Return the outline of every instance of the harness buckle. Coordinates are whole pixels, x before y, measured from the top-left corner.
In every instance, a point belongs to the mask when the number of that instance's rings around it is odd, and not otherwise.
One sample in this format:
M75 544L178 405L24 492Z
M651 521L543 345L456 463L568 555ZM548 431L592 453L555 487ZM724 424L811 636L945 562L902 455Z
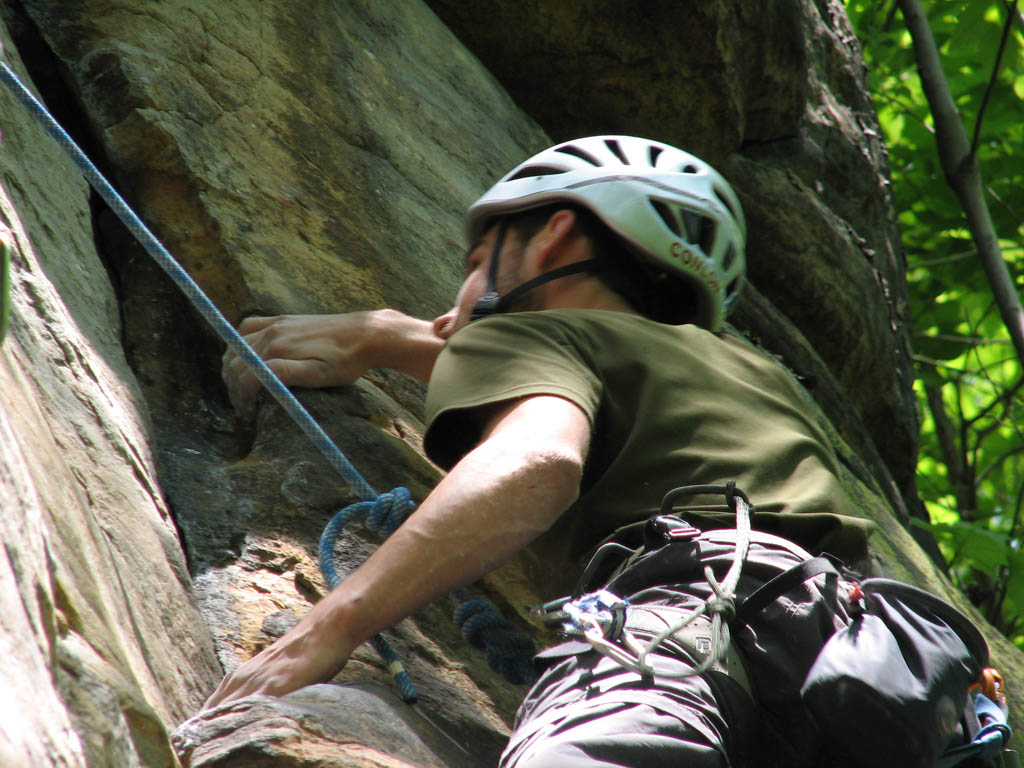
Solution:
M670 542L687 541L695 539L700 536L701 531L690 523L674 515L665 515L661 514L650 518L646 524L644 534L646 549L657 549L660 545Z

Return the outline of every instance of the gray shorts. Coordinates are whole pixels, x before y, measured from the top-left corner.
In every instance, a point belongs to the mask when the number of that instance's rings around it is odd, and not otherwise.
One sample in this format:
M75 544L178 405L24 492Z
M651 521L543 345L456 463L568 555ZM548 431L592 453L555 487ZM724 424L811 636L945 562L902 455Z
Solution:
M513 734L499 764L503 768L575 768L579 766L627 766L637 768L814 766L815 732L799 705L799 686L811 663L836 626L824 600L824 576L795 587L755 622L734 631L733 642L745 660L753 695L733 676L715 670L700 676L644 678L580 643L568 643L541 655L548 666L519 709ZM734 531L711 531L682 546L693 546L692 558L684 558L679 582L646 586L628 595L631 605L643 605L647 611L695 606L712 593L702 571L709 564L719 580L729 568L735 547ZM770 579L809 557L808 553L779 537L755 532L736 596L741 600ZM696 668L698 661L683 648L669 642L648 658L656 670L674 671Z

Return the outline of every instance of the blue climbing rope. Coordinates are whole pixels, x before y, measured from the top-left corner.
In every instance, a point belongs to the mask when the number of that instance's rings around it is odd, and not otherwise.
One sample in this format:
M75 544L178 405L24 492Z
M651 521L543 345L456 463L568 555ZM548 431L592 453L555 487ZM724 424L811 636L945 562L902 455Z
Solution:
M489 601L471 598L466 591L459 589L454 594L460 604L456 607L453 618L463 637L470 646L483 651L490 668L513 684L522 685L531 683L538 677L532 663L537 650L531 638L518 630ZM383 493L375 502L361 502L350 505L336 514L324 529L319 544L320 567L331 589L339 582L333 559L335 543L343 528L354 520L363 519L365 526L383 539L395 531L416 507L405 488L397 488L389 493ZM416 699L411 680L403 670L391 670L404 700ZM382 657L386 654L378 648Z
M365 502L372 504L380 498L295 397L240 335L188 274L143 223L68 134L24 85L4 61L0 61L0 79L67 153L83 173L86 179L139 242L178 286L219 335L242 360L342 477ZM384 638L378 635L371 638L371 642L395 676L404 700L414 702L416 698L415 692L395 653Z
M68 154L92 186L129 230L185 294L217 333L244 362L338 472L363 500L373 500L377 495L294 396L239 334L187 273L155 237L47 110L20 81L4 61L0 61L0 79Z
M470 646L482 651L491 669L513 684L524 685L533 683L539 677L532 661L537 651L531 637L517 630L489 600L471 599L460 590L455 596L462 601L455 610L453 620L459 628L463 638Z
M82 172L86 179L139 242L176 284L218 334L251 371L363 501L348 506L333 517L321 537L319 548L320 567L331 590L339 583L333 560L334 543L342 528L352 519L364 517L371 530L385 537L394 531L415 508L408 491L400 487L378 496L296 398L227 320L196 283L148 229L68 134L24 85L4 61L0 60L0 79L68 154ZM456 613L456 621L468 643L484 651L491 667L514 683L529 683L536 677L531 664L535 648L530 638L517 631L488 601L464 601ZM417 700L412 682L393 649L381 635L375 635L370 641L394 677L404 701L412 703ZM0 293L6 311L6 293Z
M399 487L390 492L380 494L375 500L359 502L345 507L332 518L323 531L319 544L319 565L329 588L333 590L340 582L334 563L334 544L342 529L352 520L363 518L367 528L385 538L395 531L416 507L407 489ZM416 702L417 696L412 680L402 665L395 651L381 635L374 635L370 642L393 676L403 701L411 704Z

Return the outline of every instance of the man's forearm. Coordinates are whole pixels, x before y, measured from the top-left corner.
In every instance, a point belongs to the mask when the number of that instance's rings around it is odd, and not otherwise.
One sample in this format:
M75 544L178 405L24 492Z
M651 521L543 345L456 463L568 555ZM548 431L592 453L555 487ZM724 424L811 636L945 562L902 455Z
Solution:
M319 603L295 628L230 675L210 698L208 707L254 693L281 695L311 683L329 679L340 671L357 645L436 598L473 581L502 564L552 524L576 499L589 439L589 423L581 408L554 396L536 396L512 403L494 413L484 430L484 441L462 459L404 524L371 557Z
M574 502L579 485L579 467L571 458L555 455L514 456L483 445L463 460L439 485L418 510L359 568L315 608L329 633L342 635L352 648L437 598L474 581L500 566L546 529Z
M425 382L429 379L434 364L446 341L435 334L432 323L394 310L387 309L373 312L369 315L373 330L366 338L366 358L371 368L390 368L413 376Z

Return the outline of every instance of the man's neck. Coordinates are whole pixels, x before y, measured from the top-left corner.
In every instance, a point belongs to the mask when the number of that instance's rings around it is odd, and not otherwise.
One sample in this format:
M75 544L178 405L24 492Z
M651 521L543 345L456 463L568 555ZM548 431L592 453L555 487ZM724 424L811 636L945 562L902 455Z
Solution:
M545 291L538 308L549 309L576 308L623 312L630 314L640 314L617 293L608 288L603 282L593 275L581 275L550 283L551 290Z

